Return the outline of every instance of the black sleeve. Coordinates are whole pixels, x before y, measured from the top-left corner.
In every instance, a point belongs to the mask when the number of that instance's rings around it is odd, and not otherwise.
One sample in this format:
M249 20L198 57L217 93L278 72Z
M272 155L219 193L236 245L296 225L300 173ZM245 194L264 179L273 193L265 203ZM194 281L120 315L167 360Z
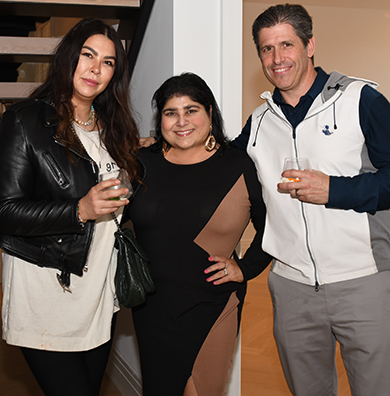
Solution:
M270 255L264 252L261 245L264 232L266 213L266 208L263 200L261 184L258 179L255 167L251 159L247 157L246 169L244 175L251 205L251 219L255 229L256 233L249 248L247 250L243 258L238 261L238 264L243 272L244 278L246 281L255 277L261 273L268 265L272 259Z
M352 209L360 213L367 212L374 215L377 210L386 210L390 208L390 119L390 104L384 96L371 87L366 86L362 89L359 107L360 124L363 132L368 153L370 160L377 171L373 172L365 172L352 177L342 176L330 176L329 200L325 207L348 210Z
M251 120L252 116L249 116L248 120L247 121L240 134L232 141L233 145L242 150L246 150L248 144L251 128Z

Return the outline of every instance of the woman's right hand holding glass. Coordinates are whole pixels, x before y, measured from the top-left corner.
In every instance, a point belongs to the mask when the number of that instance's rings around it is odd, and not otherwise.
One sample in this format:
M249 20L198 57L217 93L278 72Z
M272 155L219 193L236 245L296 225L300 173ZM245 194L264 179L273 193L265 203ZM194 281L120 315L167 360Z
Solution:
M109 189L109 188L120 184L120 180L116 179L110 179L99 183L90 189L88 193L79 201L79 211L80 217L84 220L94 220L106 214L113 213L121 207L127 205L130 201L127 199L116 199L129 193L129 188Z

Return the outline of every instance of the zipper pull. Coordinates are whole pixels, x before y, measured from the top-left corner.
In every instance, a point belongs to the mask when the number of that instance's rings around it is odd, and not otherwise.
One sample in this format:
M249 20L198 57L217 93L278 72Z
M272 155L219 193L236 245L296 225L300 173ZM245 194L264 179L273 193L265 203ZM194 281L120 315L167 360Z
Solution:
M315 286L315 291L318 292L319 292L319 288L320 286L318 282L319 281L316 281Z

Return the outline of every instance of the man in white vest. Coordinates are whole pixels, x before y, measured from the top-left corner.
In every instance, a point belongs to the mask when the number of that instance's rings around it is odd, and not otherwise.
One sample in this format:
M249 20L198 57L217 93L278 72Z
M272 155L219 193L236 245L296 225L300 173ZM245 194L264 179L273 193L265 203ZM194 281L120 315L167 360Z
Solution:
M285 4L269 7L253 23L253 36L265 75L275 88L273 93L265 92L261 96L266 102L254 111L235 143L239 147L246 149L256 165L267 209L267 219L262 248L274 257L269 283L274 306L274 333L285 376L292 394L296 396L337 396L337 376L335 364L335 345L339 341L353 396L390 396L390 380L388 361L390 352L390 210L390 104L376 89L376 83L334 72L329 74L314 65L315 42L312 31L312 19L302 6ZM298 169L282 170L287 157L298 159ZM309 159L311 165L304 165L303 158Z

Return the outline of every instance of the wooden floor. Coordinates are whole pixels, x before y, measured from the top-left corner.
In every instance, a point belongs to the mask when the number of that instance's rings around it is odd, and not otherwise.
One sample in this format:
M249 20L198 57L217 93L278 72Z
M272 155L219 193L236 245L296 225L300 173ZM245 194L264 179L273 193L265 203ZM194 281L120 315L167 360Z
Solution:
M272 332L272 304L268 288L267 281L269 270L268 268L264 273L249 282L247 295L243 310L242 327L242 396L287 396L291 395L284 379L280 363L278 358L276 346ZM339 375L339 396L351 396L349 388L348 381L341 358L339 348L337 352L336 364Z
M243 313L242 328L242 396L290 396L289 392L282 373L272 333L272 306L267 285L268 270L255 279L249 282L249 288ZM4 341L0 341L0 396L44 396L27 366L19 349L15 347L8 346ZM339 372L339 396L351 396L343 364L338 353L337 363ZM105 377L102 389L101 396L120 396L120 394L109 378Z

